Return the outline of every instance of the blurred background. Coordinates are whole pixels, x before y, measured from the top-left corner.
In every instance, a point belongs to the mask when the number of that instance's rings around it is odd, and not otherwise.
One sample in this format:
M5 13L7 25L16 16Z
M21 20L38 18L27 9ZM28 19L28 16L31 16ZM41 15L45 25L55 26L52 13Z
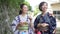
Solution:
M0 34L13 34L11 27L12 21L18 14L19 16L20 4L25 3L28 7L29 9L28 14L30 14L33 18L34 16L33 20L33 22L37 15L38 15L42 12L40 11L39 11L38 7L40 2L44 1L48 3L48 11L52 11L50 12L53 13L56 18L57 24L57 30L56 34L60 34L60 0L0 0Z

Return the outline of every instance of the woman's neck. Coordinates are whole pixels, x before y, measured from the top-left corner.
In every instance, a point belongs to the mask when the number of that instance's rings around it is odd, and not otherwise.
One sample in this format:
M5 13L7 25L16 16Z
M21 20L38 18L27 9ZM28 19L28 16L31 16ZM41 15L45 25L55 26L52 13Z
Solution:
M47 12L45 11L46 12L42 12L43 17Z
M27 14L25 13L20 14L23 16L24 16Z

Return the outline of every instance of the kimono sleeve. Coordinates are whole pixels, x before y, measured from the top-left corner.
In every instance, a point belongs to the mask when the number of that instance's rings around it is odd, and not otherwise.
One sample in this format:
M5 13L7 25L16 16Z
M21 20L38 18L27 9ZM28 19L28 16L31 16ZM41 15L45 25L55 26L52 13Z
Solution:
M56 18L55 17L51 17L51 18L52 30L53 32L56 28Z
M16 27L18 23L18 18L16 16L15 18L12 22L12 28L13 32L16 31Z
M52 28L55 29L56 27L56 18L54 17L52 17L52 21L53 25L52 23Z
M37 16L34 22L34 28L37 29L37 26L39 22L39 17Z

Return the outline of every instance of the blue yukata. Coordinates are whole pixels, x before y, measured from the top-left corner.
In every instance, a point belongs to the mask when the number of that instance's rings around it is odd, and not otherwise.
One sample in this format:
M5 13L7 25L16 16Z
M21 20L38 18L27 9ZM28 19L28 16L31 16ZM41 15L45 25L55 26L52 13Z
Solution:
M37 29L38 29L37 26L39 23L47 23L49 25L48 30L44 32L40 31L42 34L53 34L53 32L56 28L56 21L55 17L49 15L48 11L43 17L42 14L38 15L35 20L34 23L34 28Z
M13 31L14 34L30 34L31 33L32 34L32 32L29 31L32 30L32 28L30 28L30 20L27 18L29 18L28 15L25 15L24 17L21 15L17 15L19 16L16 16L12 23L12 27ZM26 31L21 31L17 29L16 31L16 26L21 22L27 22L29 26L28 25L28 30Z

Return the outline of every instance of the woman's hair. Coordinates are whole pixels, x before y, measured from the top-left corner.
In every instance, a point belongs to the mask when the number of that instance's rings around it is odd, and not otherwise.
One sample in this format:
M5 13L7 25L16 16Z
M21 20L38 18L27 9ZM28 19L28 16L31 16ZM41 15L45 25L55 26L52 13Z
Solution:
M45 3L48 5L48 3L47 2L41 2L39 5L39 10L42 11L42 7L44 4Z
M27 5L25 4L20 4L20 8L19 14L22 14L22 10L21 9L22 9L24 5Z

